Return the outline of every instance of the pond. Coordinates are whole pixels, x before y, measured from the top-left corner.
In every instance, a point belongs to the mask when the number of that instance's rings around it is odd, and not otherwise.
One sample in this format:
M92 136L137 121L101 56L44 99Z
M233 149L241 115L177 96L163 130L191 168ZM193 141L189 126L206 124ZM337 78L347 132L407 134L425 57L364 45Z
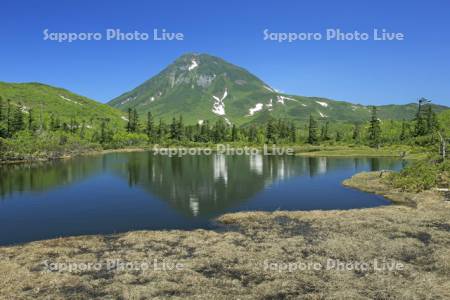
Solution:
M216 154L199 156L169 157L146 152L114 153L51 162L0 166L0 244L4 245L65 236L114 233L135 230L153 230L210 228L214 227L213 219L221 214L240 211L309 210L324 210L372 207L390 204L383 197L343 187L340 182L358 172L386 169L400 170L405 162L392 158L341 158L249 155L245 156L228 156Z

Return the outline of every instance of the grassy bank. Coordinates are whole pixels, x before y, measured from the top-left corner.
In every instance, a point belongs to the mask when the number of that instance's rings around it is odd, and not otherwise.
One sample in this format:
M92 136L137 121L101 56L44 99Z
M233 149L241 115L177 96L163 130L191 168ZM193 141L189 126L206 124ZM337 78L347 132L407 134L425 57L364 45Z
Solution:
M73 141L69 140L67 145L60 145L59 142L53 142L44 141L40 143L31 143L27 146L21 146L22 149L17 151L12 149L19 148L14 145L2 145L0 140L0 164L39 161L45 161L61 159L67 159L73 157L85 155L94 155L111 153L116 152L124 152L147 151L152 150L153 145L146 144L136 145L118 148L103 149L100 144L90 143L82 143L78 140ZM426 157L427 150L421 147L401 146L389 146L376 149L364 146L329 146L291 145L278 145L279 148L292 148L295 154L294 155L312 157L398 157L404 159L422 159ZM192 144L186 145L171 144L167 145L161 145L158 147L205 148L210 148L215 151L218 145L210 144ZM262 145L247 145L240 143L231 143L227 145L231 148L242 148L247 147L252 148L263 149ZM272 146L268 146L269 150Z
M365 146L348 146L343 145L339 146L313 146L295 147L296 155L302 156L315 157L323 156L332 157L399 157L405 159L421 159L426 157L426 149L419 147L414 147L405 145L387 146L376 149Z
M345 182L347 186L381 194L406 205L393 205L384 207L343 211L281 212L250 212L224 215L217 220L225 227L215 231L200 230L190 231L142 231L106 236L88 236L56 239L0 248L0 298L70 299L102 298L129 299L164 298L217 299L283 299L448 299L450 295L450 202L444 200L443 195L430 191L411 194L395 190L386 185L377 172L360 174ZM46 272L45 262L98 262L117 258L126 262L156 260L182 264L183 268L175 271L149 270L97 270ZM299 263L313 263L325 266L329 260L343 262L367 262L370 266L368 270L312 269L284 270L284 264L300 267ZM390 260L403 265L403 270L374 269L374 261Z

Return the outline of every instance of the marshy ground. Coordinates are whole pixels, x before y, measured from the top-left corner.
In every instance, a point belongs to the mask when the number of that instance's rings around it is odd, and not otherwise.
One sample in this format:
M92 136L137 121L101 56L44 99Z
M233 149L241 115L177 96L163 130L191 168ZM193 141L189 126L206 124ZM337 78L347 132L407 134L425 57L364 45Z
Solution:
M0 248L0 299L145 299L149 298L210 299L450 299L450 202L442 195L431 191L418 194L400 193L383 184L378 173L360 173L343 184L383 195L401 204L375 208L340 211L286 212L249 212L224 215L217 221L223 225L218 230L172 231L141 231L105 236L86 236L56 239ZM81 266L86 263L107 262L115 259L125 263L158 262L149 268L138 267L133 270L102 266L98 269L63 271L63 265ZM330 262L350 263L350 268L327 267ZM364 269L355 267L357 262L369 264ZM400 268L388 269L394 261ZM59 262L59 271L53 268ZM178 270L173 270L174 264L178 264Z

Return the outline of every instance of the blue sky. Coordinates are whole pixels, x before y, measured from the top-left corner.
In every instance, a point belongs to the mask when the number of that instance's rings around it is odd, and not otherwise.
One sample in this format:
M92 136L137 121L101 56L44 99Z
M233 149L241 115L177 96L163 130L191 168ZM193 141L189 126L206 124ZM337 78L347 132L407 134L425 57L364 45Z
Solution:
M0 18L0 80L10 82L41 82L65 88L96 100L105 102L135 87L157 73L183 53L198 52L216 55L247 69L273 87L291 94L317 96L366 104L409 103L422 96L432 99L436 103L450 105L450 17L450 1L270 1L196 1L74 1L11 1L2 2ZM338 28L346 32L358 31L371 33L375 27L405 34L405 41L300 41L289 43L263 40L263 30L268 28L270 32L323 32L328 28ZM108 28L118 28L124 32L132 31L151 32L156 28L185 34L184 41L82 41L63 43L43 40L43 31L46 27L51 32L104 32Z

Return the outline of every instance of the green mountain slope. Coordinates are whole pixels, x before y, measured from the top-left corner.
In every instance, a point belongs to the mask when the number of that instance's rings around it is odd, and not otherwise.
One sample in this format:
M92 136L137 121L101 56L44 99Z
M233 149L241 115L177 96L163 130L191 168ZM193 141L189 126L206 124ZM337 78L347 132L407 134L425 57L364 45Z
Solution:
M322 119L351 122L366 121L370 114L370 107L346 102L314 97L304 97L280 93L270 87L261 80L244 69L229 63L220 58L204 54L187 54L182 56L157 75L130 91L112 100L108 104L125 112L128 108L136 108L140 115L150 111L157 117L168 120L175 116L182 114L186 122L193 123L219 118L223 118L226 122L240 125L255 122L262 122L271 116L301 121L307 120L310 114ZM416 103L407 105L388 105L379 107L379 115L381 119L412 119L417 109ZM446 107L435 105L435 109L438 113Z
M79 121L85 121L88 125L95 123L102 118L109 118L113 124L123 126L125 122L125 114L109 106L73 93L67 90L39 83L12 83L0 82L0 95L6 104L7 99L11 101L12 105L17 105L20 103L23 107L23 111L27 113L32 108L36 118L40 118L40 114L47 123L52 113L63 122L75 118Z

